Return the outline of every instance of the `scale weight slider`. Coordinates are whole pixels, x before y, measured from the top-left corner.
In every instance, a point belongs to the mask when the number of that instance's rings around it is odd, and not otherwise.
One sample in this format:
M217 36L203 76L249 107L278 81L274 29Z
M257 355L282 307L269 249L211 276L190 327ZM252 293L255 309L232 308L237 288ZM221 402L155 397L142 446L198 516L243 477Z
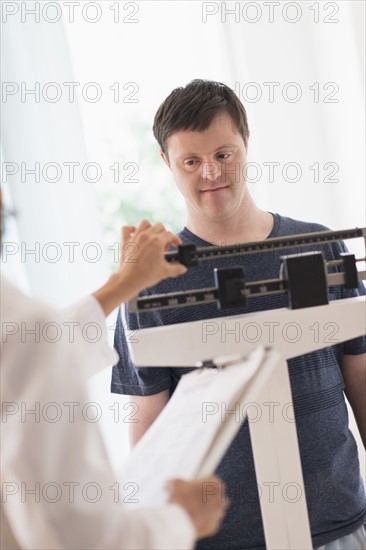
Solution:
M280 259L282 263L281 270L283 278L287 281L289 296L289 305L291 309L296 309L329 304L326 270L323 254L322 252L309 252L307 253L284 256Z
M246 297L244 292L245 288L244 271L242 267L235 267L231 268L214 268L214 275L215 285L217 289L217 294L218 306L220 310L246 306Z

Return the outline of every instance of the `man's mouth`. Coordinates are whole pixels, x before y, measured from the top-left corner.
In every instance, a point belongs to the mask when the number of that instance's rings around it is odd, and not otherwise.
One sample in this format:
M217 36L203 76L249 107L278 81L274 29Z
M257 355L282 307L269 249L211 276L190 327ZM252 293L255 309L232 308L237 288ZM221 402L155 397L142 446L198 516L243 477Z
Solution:
M201 192L206 193L214 193L227 188L230 187L227 185L222 186L213 188L203 189L202 188Z

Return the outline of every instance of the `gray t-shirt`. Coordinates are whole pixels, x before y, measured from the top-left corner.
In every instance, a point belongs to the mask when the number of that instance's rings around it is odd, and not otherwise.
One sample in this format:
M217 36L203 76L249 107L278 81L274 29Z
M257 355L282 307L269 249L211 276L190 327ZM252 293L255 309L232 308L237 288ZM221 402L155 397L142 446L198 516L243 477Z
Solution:
M340 344L335 344L322 350L297 357L288 361L308 508L314 548L353 532L366 521L366 499L360 471L356 444L348 426L348 417L344 394L344 382L340 368L343 354L354 355L366 352L366 338L362 337ZM275 295L249 299L246 307L220 311L215 304L210 304L134 314L124 311L125 321L119 312L115 334L115 345L120 357L119 363L113 368L111 392L129 395L153 395L169 388L171 395L180 379L191 368L151 368L135 367L130 358L123 326L126 322L129 330L221 317L288 306L288 295ZM248 424L247 420L240 429L215 473L225 482L231 503L219 533L198 542L196 547L200 549L265 549L265 543ZM308 249L303 247L233 258L223 258L202 262L177 279L168 279L141 293L145 295L214 286L213 267L243 266L246 280L251 281L279 277L280 256L314 250L313 246ZM274 226L269 237L274 237L329 229L317 224L298 221L274 213ZM318 326L314 317L314 336L332 342L337 341L336 328L330 318L328 326ZM358 290L345 290L340 286L329 288L329 299L336 299L365 294L365 287L361 284ZM343 242L319 246L328 261L337 258L346 250ZM192 243L198 246L210 245L185 228L178 234L184 243ZM261 489L264 498L268 498L269 486Z

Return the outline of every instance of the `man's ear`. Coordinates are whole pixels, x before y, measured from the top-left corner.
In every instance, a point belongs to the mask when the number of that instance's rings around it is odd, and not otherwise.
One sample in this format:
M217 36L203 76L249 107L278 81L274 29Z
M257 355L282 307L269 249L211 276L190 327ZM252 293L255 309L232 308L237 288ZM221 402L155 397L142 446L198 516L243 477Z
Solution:
M161 149L160 154L160 155L170 170L171 170L169 159L167 155L168 154L165 154Z

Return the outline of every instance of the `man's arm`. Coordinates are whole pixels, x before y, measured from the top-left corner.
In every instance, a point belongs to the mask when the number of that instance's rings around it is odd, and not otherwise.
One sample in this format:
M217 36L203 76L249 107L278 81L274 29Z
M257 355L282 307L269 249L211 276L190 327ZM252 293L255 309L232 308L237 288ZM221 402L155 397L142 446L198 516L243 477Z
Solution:
M170 395L169 388L159 393L149 396L130 396L130 402L137 404L137 412L133 414L138 421L130 424L129 438L131 447L135 446L139 440L151 425L168 402Z
M342 372L345 384L345 393L353 411L364 446L366 449L366 354L361 354L357 355L344 355L342 367Z

